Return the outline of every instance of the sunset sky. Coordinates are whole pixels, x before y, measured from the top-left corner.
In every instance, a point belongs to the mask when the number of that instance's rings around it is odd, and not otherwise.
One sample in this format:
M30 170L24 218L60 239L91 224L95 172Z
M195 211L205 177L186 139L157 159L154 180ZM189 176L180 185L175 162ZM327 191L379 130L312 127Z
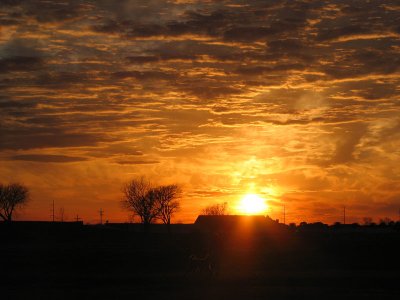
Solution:
M52 199L57 211L63 206L67 219L72 220L78 214L86 222L99 222L98 210L102 207L109 222L130 221L128 212L120 206L122 183L143 174L158 184L179 183L183 188L182 209L174 218L174 222L193 222L201 209L210 204L227 202L232 213L236 213L242 198L248 193L256 194L266 200L268 215L281 219L284 204L287 222L342 221L342 207L347 206L348 222L362 222L363 217L398 219L400 203L400 7L399 0L327 1L232 0L220 1L160 0L36 1L0 0L0 183L21 182L31 190L30 203L17 217L26 220L50 220Z

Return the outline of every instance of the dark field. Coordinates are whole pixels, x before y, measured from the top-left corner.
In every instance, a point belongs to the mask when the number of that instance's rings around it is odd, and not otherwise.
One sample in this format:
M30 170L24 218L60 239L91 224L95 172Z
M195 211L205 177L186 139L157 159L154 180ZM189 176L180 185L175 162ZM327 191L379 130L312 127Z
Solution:
M196 232L191 225L172 227L170 235L160 226L152 228L146 233L131 229L108 226L75 226L70 228L48 224L40 227L24 226L11 227L0 226L0 253L1 261L0 299L228 299L400 299L400 259L399 255L400 233L394 229L349 231L344 230L300 231L289 230L265 232L238 230L229 233L211 234ZM191 268L190 255L195 254L201 256L209 253L212 269L212 273L206 268Z

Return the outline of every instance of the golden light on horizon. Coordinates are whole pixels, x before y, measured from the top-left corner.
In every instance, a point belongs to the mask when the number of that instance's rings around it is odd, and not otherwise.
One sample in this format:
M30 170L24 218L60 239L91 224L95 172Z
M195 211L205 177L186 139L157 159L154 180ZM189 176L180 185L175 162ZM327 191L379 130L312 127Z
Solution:
M238 211L241 213L249 215L257 215L264 214L266 211L268 207L266 203L265 199L256 194L246 194L242 199L238 207Z

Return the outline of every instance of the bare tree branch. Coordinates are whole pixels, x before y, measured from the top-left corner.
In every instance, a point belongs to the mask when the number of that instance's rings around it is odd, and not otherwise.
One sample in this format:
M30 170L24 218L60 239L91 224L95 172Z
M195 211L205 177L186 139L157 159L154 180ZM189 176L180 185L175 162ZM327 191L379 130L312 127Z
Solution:
M169 225L171 222L171 218L175 212L179 210L180 204L178 200L181 194L181 190L179 186L175 184L171 185L155 186L148 180L141 176L140 178L131 180L123 188L124 197L122 201L124 207L132 210L134 214L139 216L143 224L150 224L156 219L160 219L165 224Z
M215 205L210 205L203 209L201 212L202 215L227 215L228 213L228 209L227 204L225 201L224 203L214 204Z
M143 224L151 224L156 217L159 213L159 209L156 204L156 195L155 191L151 182L143 177L136 179L134 179L127 183L123 188L124 198L122 202L125 207L133 211L134 214L139 216Z
M0 184L0 217L5 221L12 221L13 214L15 210L27 203L29 197L29 193L28 189L24 186L18 183L11 183L13 184L6 185Z
M164 224L169 225L171 222L171 218L174 213L180 209L180 204L178 200L181 195L181 190L179 186L175 184L171 185L161 186L155 189L157 201L157 205L159 210L158 218L161 219Z

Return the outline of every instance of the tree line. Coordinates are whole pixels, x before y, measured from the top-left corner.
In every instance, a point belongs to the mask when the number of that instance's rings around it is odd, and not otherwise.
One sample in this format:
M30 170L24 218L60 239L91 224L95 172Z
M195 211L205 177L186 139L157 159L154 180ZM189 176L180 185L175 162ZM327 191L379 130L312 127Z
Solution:
M134 216L138 216L144 225L148 225L158 220L167 225L171 225L171 220L175 213L180 210L180 201L182 194L182 189L178 184L162 185L156 185L146 178L142 176L143 177L135 178L124 184L122 189L123 197L121 202L123 207L133 213ZM29 190L24 184L16 183L4 184L0 183L0 220L7 222L11 222L15 216L15 212L27 204L30 198ZM200 215L225 215L229 214L227 202L222 203L210 204L200 211ZM381 219L378 223L374 223L371 217L364 217L363 222L364 226L393 226L398 223L388 218ZM62 222L64 218L64 208L59 209ZM306 226L307 222L303 222L298 226ZM356 223L351 225L360 225ZM289 225L295 225L294 223Z
M180 200L182 193L182 189L178 184L162 185L156 185L144 177L139 177L131 180L123 185L122 191L123 193L122 206L132 212L134 216L138 216L143 224L147 225L155 222L158 220L167 225L171 225L171 220L173 216L180 208ZM29 191L27 187L18 183L13 183L6 185L0 183L0 218L4 221L11 222L17 210L27 204L29 197ZM227 214L227 203L223 203L206 206L201 212L204 215L222 215ZM62 217L65 211L62 208Z

